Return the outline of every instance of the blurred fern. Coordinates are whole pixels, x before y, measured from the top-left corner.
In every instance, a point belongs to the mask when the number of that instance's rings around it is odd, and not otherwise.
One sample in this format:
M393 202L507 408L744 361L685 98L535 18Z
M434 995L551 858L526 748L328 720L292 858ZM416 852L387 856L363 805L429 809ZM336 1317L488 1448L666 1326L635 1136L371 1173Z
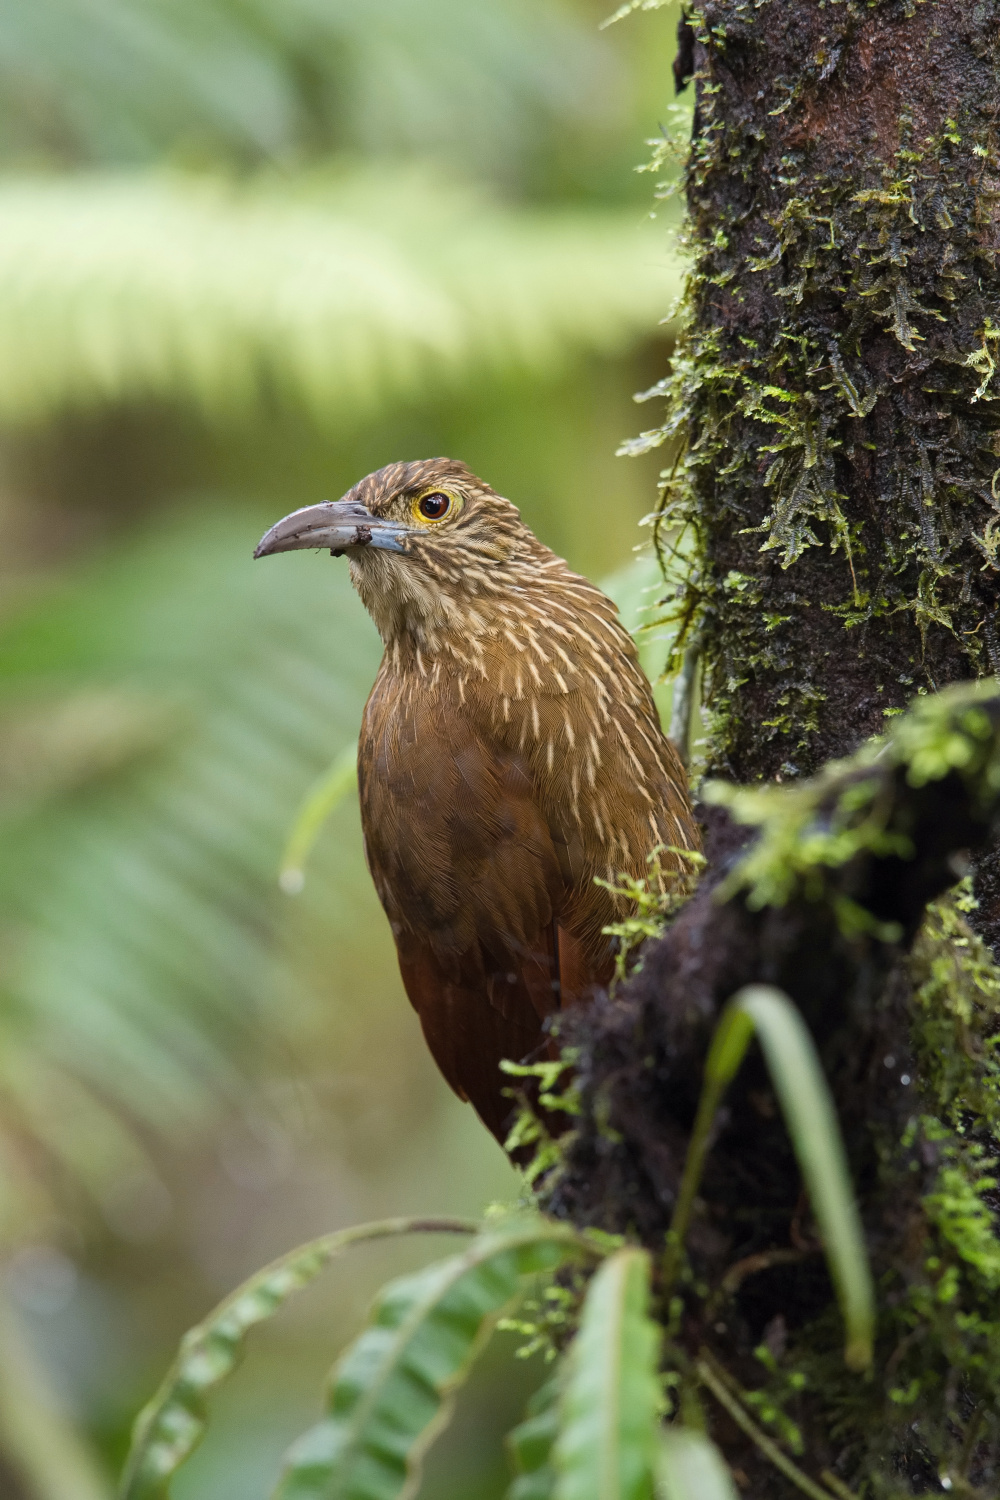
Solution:
M280 7L253 0L9 0L0 18L0 156L17 162L45 160L67 165L141 162L178 150L254 163L310 157L344 147L386 153L444 151L464 167L491 175L509 173L553 128L606 115L616 80L613 54L596 38L590 18L558 4L503 0L479 7L452 0L284 0Z
M157 397L185 401L217 420L278 394L333 427L428 389L455 389L484 371L550 370L583 351L616 352L643 334L671 303L679 273L628 214L575 211L508 211L425 172L397 175L362 173L241 187L218 180L164 176L7 180L0 188L0 419L42 419L59 408Z
M298 983L274 938L276 864L301 791L329 757L330 748L355 736L361 707L378 659L378 643L346 580L332 568L299 571L294 592L279 572L253 568L249 553L262 524L215 505L178 516L45 598L0 629L0 755L30 729L37 749L35 775L0 806L0 1097L0 1241L44 1230L53 1192L65 1180L101 1205L120 1180L149 1170L130 1121L176 1132L240 1098L241 1084L233 1038L255 1026L272 1036L281 1031L277 1012L294 1013ZM351 920L350 893L359 851L333 847L311 897L327 906L332 927Z
M256 1031L258 1045L287 1034L308 1007L300 967L284 958L279 929L288 905L275 880L302 795L340 747L353 744L381 646L342 568L296 566L293 589L284 570L254 568L249 552L268 520L205 497L197 504L153 525L0 624L0 935L0 1242L44 1231L55 1200L66 1188L104 1209L123 1181L141 1182L150 1169L134 1123L176 1134L241 1101L244 1089L235 1037ZM348 946L359 921L354 894L362 880L360 838L341 844L327 832L294 920ZM612 586L633 625L649 566L636 564Z

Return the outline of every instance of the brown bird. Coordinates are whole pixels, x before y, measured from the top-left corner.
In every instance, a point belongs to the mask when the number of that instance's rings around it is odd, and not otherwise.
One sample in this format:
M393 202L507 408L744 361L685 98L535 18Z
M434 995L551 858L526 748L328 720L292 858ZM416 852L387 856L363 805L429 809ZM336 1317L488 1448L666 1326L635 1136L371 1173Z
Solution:
M663 845L662 867L675 869L700 842L679 757L662 732L648 683L611 600L535 538L513 506L458 461L442 458L390 465L360 481L343 499L296 510L266 533L254 555L322 547L349 558L352 580L386 647L363 717L358 753L361 810L367 862L395 938L404 987L419 1016L428 1045L446 1079L502 1143L512 1110L500 1059L521 1060L545 1047L544 1021L553 1011L587 999L613 975L613 951L603 928L627 914L627 904L595 881L648 876L647 856Z

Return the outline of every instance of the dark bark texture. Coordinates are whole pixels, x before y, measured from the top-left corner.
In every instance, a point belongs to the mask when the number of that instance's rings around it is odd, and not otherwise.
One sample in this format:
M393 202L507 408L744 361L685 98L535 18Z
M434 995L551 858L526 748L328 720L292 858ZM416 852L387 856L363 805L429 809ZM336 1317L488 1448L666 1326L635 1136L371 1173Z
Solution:
M684 330L670 374L646 396L667 399L666 422L632 447L670 443L660 537L666 551L693 534L675 601L679 651L698 649L710 722L708 768L739 783L779 782L763 812L736 801L706 814L708 870L702 886L614 999L561 1024L574 1055L583 1113L541 1197L551 1211L662 1246L685 1158L709 1041L722 1004L744 982L775 982L796 1000L813 1029L840 1116L879 1285L877 1369L867 1383L843 1371L839 1320L789 1142L760 1060L749 1063L731 1091L710 1155L680 1309L665 1315L680 1365L699 1350L719 1359L768 1429L815 1481L824 1468L856 1495L995 1494L1000 1483L1000 1263L993 1170L1000 1140L1000 973L962 912L994 943L1000 938L1000 859L990 851L1000 776L997 708L947 694L904 718L884 755L801 782L887 728L915 696L1000 669L996 614L1000 565L1000 273L998 267L1000 85L997 0L711 0L686 18L675 74L682 85L692 73L697 99L686 183L693 268ZM707 1418L748 1497L787 1500L797 1489L715 1405ZM954 882L960 849L977 851L980 906L948 896L925 918L925 904Z

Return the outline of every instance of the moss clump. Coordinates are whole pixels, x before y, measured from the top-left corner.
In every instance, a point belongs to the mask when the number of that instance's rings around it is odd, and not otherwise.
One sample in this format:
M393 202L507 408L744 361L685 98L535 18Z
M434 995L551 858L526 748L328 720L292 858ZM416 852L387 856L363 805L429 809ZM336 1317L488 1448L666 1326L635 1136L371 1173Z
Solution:
M860 858L913 860L913 809L901 812L895 784L899 778L916 793L955 774L961 780L972 817L985 823L1000 789L1000 758L994 721L996 684L984 682L956 687L933 696L918 697L887 739L872 740L846 761L831 763L806 784L786 786L741 787L721 782L708 783L703 792L707 803L724 806L734 819L757 830L753 843L719 888L720 900L741 895L751 910L783 906L794 897L829 904L838 914L844 934L871 929L874 918L861 889L853 900L841 873ZM903 935L897 930L879 934L891 942Z

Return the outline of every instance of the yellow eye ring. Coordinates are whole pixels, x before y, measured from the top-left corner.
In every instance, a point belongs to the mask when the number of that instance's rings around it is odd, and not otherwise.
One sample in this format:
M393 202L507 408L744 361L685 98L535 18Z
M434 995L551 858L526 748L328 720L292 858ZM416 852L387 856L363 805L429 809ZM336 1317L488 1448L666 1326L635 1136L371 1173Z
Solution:
M443 490L430 490L415 498L411 506L412 514L417 521L425 525L433 525L447 518L456 509L456 503L453 497Z

